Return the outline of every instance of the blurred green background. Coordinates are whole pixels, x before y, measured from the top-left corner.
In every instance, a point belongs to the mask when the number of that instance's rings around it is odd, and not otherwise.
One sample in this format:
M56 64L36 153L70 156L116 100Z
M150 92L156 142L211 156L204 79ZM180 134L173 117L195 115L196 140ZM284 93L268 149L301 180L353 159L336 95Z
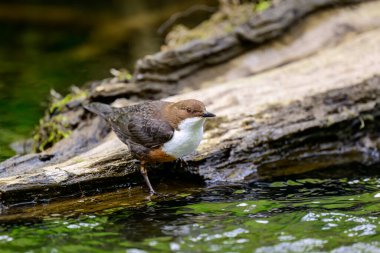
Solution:
M88 81L110 77L109 70L112 68L126 68L132 71L136 60L146 55L158 51L163 42L164 35L157 32L158 28L175 13L182 12L195 5L217 6L218 0L187 0L183 1L169 0L119 0L105 1L83 0L56 0L52 1L32 0L9 0L0 2L0 157L1 161L15 154L9 146L11 142L30 137L33 129L42 115L47 104L49 91L53 89L63 94L67 93L71 85L81 86ZM179 22L191 27L208 17L210 13L199 11L189 16L181 18Z

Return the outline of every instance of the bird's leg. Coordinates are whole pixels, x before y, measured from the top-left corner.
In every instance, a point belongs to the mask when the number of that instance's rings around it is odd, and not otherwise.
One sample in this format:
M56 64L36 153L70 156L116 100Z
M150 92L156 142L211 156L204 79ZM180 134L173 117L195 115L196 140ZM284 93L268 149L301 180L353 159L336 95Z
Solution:
M148 177L147 171L145 167L145 162L143 161L141 161L140 170L141 173L144 178L145 181L149 189L151 194L156 194L156 193L152 186Z

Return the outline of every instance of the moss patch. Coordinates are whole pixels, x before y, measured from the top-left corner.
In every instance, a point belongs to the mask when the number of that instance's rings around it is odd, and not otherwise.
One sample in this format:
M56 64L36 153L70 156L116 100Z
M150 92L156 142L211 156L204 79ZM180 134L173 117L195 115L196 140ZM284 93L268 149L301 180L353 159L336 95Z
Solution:
M251 3L245 3L239 4L227 3L230 1L222 1L219 10L210 17L210 18L191 30L183 25L176 25L168 34L166 38L166 44L163 48L164 50L175 48L188 42L194 40L202 39L202 40L210 38L219 37L229 33L233 32L236 27L246 22L257 13L262 12L269 8L272 4L272 0L262 0Z
M72 118L79 116L75 112L79 107L82 101L86 99L88 95L85 91L79 89L75 89L69 94L62 98L58 98L52 97L50 106L45 113L45 116L40 120L39 124L35 129L33 137L33 152L41 152L51 147L56 143L61 140L69 136L77 124L77 120ZM78 107L76 109L71 107Z

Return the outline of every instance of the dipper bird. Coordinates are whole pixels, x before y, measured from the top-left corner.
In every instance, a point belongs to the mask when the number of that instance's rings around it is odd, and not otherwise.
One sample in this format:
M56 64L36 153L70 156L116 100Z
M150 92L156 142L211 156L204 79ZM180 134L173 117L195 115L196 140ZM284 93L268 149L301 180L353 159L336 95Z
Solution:
M151 193L154 194L155 192L149 180L145 164L151 162L166 162L173 161L191 153L196 150L201 141L203 134L203 126L206 118L215 116L214 114L207 111L203 103L194 99L190 99L177 102L155 101L151 101L121 108L115 108L105 104L95 102L84 107L88 110L99 115L108 122L120 140L128 146L132 156L141 161L140 170Z

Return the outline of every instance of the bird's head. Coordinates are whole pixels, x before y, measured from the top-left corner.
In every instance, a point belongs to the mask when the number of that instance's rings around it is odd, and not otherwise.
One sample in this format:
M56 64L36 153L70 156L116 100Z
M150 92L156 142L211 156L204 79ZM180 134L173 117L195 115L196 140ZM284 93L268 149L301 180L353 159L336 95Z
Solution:
M189 99L187 100L182 100L172 104L169 107L169 113L172 117L171 121L175 124L177 125L184 120L186 120L190 122L193 122L204 121L204 119L212 117L216 117L214 116L216 115L207 111L204 104L200 101L193 99Z

